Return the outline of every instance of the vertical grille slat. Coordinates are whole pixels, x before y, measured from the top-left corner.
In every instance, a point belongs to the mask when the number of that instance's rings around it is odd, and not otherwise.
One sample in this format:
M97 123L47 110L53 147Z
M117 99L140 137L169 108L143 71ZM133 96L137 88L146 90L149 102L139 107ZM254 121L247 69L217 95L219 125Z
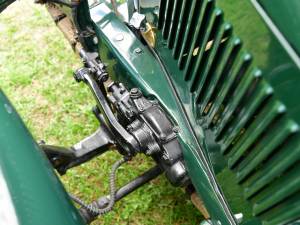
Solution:
M206 114L211 110L216 107L216 108L220 109L221 105L226 97L229 90L234 81L238 78L242 70L243 72L246 66L247 68L251 59L251 58L250 54L246 54L238 60L235 60L240 50L240 46L234 46L236 47L236 51L232 53L230 57L230 61L233 61L233 63L229 62L227 62L227 70L228 72L225 71L225 76L223 81L219 86L219 88L215 87L210 89L209 87L208 91L207 91L205 96L204 96L202 105L200 110L202 115ZM213 94L216 96L215 99L210 98ZM207 109L209 103L211 103L212 107ZM233 64L232 66L229 64Z
M201 80L197 86L196 92L196 96L197 102L202 104L203 99L201 94L205 95L204 90L206 90L206 94L209 96L211 95L213 91L216 91L216 88L221 79L226 71L226 67L230 64L228 64L231 56L235 54L235 49L240 47L241 43L240 39L235 37L232 37L234 38L228 40L228 43L226 43L226 48L225 46L224 51L217 66L216 71L211 74L211 81L212 82L208 83L205 82L208 74L208 70L205 70L205 74L201 74L202 79ZM208 57L211 58L213 57ZM208 60L211 61L213 60Z
M286 174L278 179L272 186L264 196L264 197L259 200L258 200L256 204L254 204L253 209L254 214L258 215L277 204L288 197L295 193L295 192L300 191L300 178L299 173L300 165L297 166L292 170L287 174Z
M180 52L178 60L178 65L179 69L182 69L184 62L184 57L185 59L188 52L188 44L190 44L190 42L188 42L194 38L196 39L199 37L195 36L195 32L194 28L196 27L196 28L200 26L199 22L199 9L201 9L201 7L200 3L202 3L202 7L207 1L207 0L202 1L194 0L192 4L190 12L188 21L186 25L185 33L182 45L180 49Z
M245 198L249 198L258 191L280 174L282 173L292 165L300 159L300 145L299 141L294 141L290 143L289 144L289 145L285 147L284 151L281 151L276 154L260 172L257 172L255 179L246 187L245 192Z
M249 120L253 117L255 112L262 102L269 96L273 93L273 89L272 88L269 84L262 80L258 85L258 86L252 95L252 92L251 95L245 106L241 109L237 116L233 119L232 125L228 129L224 129L227 127L228 121L221 121L217 130L216 135L216 139L220 139L222 136L223 142L222 140L221 151L224 153L233 140L240 132L244 126L247 122Z
M198 66L200 66L201 60L200 62L200 57L198 57L196 68L192 73L191 82L191 90L196 89L192 86L196 84L196 80L195 80L197 75L199 76L206 77L206 75L209 71L210 70L215 69L217 62L219 62L222 55L222 50L223 50L221 46L222 38L224 37L225 33L231 29L231 25L229 24L225 24L219 31L216 35L215 39L213 41L212 47L209 51L209 56L208 60L203 69L202 75L197 74L196 71L198 71ZM207 46L207 42L205 46L204 44L203 47L205 47Z
M162 29L164 21L164 17L166 5L166 1L160 1L159 12L158 27L159 30Z
M214 121L218 121L223 121L223 123L231 118L233 113L236 109L249 88L251 84L255 83L256 80L260 79L260 78L262 74L260 70L258 69L254 69L254 70L250 72L251 73L245 75L241 82L240 82L236 88L236 89L232 95L233 96L227 104L222 112L217 111L210 115L208 116L211 118L208 123L210 127ZM215 132L219 128L215 127ZM215 118L218 118L218 120L215 120ZM217 125L218 124L214 125L217 126Z
M285 106L281 103L277 101L274 104L274 101L270 101L270 103L264 107L263 111L258 115L256 119L237 142L234 146L230 151L230 156L228 160L228 164L229 168L233 168L234 167L236 163L240 161L242 156L250 147L250 146L254 144L262 133L266 131L267 127L273 122L274 122L274 119L284 112L286 110Z
M191 27L192 29L195 25L195 20L197 16L197 8L200 6L198 5L200 1L194 0L193 0L191 6L188 20L186 24L183 40L182 45L181 45L179 50L178 65L178 66L180 70L182 66L181 65L183 56L185 52L187 44L187 40L190 40L192 34Z
M179 55L179 48L182 43L182 36L183 36L186 23L187 19L189 15L190 3L191 0L183 0L183 2L181 8L178 25L176 33L172 55L175 59L177 59Z
M179 19L178 14L180 11L181 5L183 1L181 0L175 0L174 6L172 14L170 29L168 36L168 47L171 48L173 47L174 42L176 34L177 33L175 33L178 26Z
M215 9L213 13L212 12L211 17L208 24L206 28L206 32L203 36L203 39L200 40L199 47L196 59L196 64L194 68L191 72L190 88L191 92L197 91L196 90L196 89L200 90L200 88L197 84L205 83L206 78L205 74L204 76L199 75L199 71L200 73L202 68L200 68L202 61L206 61L203 58L204 53L210 37L213 26L217 17L222 15L222 11L219 9ZM208 62L210 63L212 62L214 53L217 53L212 51L211 50L212 57L209 58L212 59Z
M295 128L295 123L291 121L282 120L277 123L275 127L272 128L273 132L271 133L267 133L263 139L259 142L255 148L251 150L251 152L247 157L241 164L238 169L237 177L237 181L240 182L247 176L256 168L271 154L293 133L297 131L297 130L293 129Z
M246 72L248 68L252 58L250 54L246 53L244 56L239 59L237 65L233 68L236 68L231 72L233 73L229 72L224 83L221 88L221 89L218 93L218 94L211 107L209 110L205 111L205 107L209 104L211 100L208 98L205 99L202 107L202 113L208 114L208 116L207 120L209 121L213 119L211 116L212 115L219 111L226 97L231 96L229 95L228 94L229 90L234 88L236 87L232 87L233 83L242 76L239 74L245 75Z
M165 12L165 16L162 30L163 38L166 39L167 39L168 36L171 23L171 18L172 12L174 1L175 0L167 0L166 8Z
M184 74L185 80L187 80L189 75L189 73L194 56L195 57L197 49L195 48L197 48L196 44L198 43L200 38L200 34L203 34L204 33L207 22L208 22L206 18L207 18L207 14L211 9L213 1L211 0L205 0L201 6L201 9L197 25L196 25L194 37L193 37L188 54L188 59L187 57L186 64L184 70ZM218 33L222 33L223 29L221 32ZM199 46L198 49L199 51Z

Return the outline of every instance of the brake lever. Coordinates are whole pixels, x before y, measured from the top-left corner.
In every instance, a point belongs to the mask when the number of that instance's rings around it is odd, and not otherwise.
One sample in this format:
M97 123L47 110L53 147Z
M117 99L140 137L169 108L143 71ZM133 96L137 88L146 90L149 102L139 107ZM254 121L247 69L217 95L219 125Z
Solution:
M115 135L119 149L121 154L125 154L128 156L132 156L136 154L139 150L140 146L136 140L119 122L115 116L107 99L101 88L104 82L108 80L108 74L105 70L105 66L97 56L96 57L97 53L87 53L83 49L80 51L80 55L84 63L85 67L78 70L73 74L77 82L84 81L89 87L92 92L97 103L97 105L104 117L107 125Z

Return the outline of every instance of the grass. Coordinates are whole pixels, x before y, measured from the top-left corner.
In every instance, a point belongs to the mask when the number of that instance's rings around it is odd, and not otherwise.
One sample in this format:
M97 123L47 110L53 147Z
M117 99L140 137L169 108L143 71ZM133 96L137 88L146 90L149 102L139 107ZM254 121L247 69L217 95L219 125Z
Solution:
M2 89L10 99L37 140L44 140L49 144L69 146L75 143L97 129L98 123L91 112L91 108L95 104L87 87L82 84L76 83L72 77L72 72L81 65L80 61L73 53L67 42L52 21L43 6L39 6L27 1L16 2L0 15L0 85ZM189 200L182 189L172 187L165 178L162 176L151 182L116 204L113 212L98 219L92 224L142 224L146 225L157 224L198 224L202 218ZM67 190L81 197L87 201L108 193L108 186L107 175L113 162L121 157L115 152L109 152L104 155L70 171L62 178ZM118 171L118 185L124 184L154 164L143 156L139 156Z

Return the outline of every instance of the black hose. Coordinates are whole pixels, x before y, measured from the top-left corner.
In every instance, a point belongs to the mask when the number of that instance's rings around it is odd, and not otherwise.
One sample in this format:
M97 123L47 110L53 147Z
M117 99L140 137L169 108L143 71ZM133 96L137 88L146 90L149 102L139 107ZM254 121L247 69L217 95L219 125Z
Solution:
M126 158L122 158L124 159L119 160L113 164L109 179L110 189L109 203L108 204L106 207L101 209L96 206L92 204L86 204L84 201L77 197L71 194L69 194L70 198L75 202L90 212L95 215L102 215L107 213L112 210L116 200L116 187L115 183L116 179L116 172L119 167L128 160Z

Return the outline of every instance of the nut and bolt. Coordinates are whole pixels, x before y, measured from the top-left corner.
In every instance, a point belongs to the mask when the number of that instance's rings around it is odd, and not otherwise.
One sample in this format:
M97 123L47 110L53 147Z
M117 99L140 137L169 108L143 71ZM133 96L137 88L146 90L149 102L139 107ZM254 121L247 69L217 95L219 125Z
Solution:
M160 140L163 141L165 141L167 138L165 134L161 134L160 136Z
M80 82L84 80L84 75L88 73L88 69L84 68L81 68L77 70L73 73L74 79L78 82Z
M139 89L137 88L132 88L130 92L130 94L133 94L134 95L139 93Z
M141 92L138 88L132 88L130 91L130 96L133 98L137 98L141 97L142 93Z

